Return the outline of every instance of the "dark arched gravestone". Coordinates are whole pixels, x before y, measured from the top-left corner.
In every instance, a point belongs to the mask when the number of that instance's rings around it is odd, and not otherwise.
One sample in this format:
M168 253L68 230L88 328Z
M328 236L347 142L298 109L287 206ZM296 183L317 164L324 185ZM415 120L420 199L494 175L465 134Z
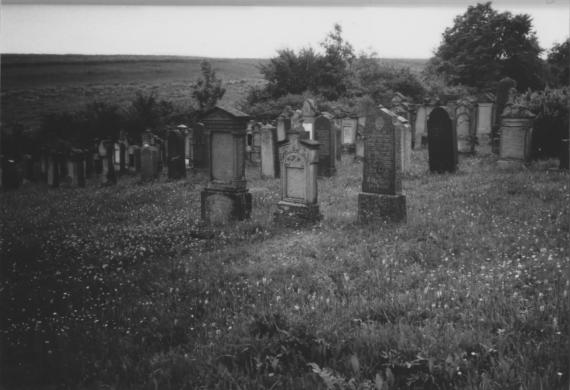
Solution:
M429 167L430 171L439 173L448 172L455 172L457 165L457 137L449 115L446 110L441 107L437 107L431 111L427 122L428 132L428 141Z

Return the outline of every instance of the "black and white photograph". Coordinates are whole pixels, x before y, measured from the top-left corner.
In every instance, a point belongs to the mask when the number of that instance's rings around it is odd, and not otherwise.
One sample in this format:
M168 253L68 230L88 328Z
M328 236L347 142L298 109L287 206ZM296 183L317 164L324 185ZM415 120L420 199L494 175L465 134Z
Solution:
M564 0L30 0L0 0L0 390L570 390L570 2Z

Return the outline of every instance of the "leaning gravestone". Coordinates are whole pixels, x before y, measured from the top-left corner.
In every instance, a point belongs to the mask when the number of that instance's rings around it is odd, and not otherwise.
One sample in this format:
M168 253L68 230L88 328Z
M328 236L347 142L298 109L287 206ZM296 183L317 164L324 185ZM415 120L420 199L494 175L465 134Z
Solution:
M449 172L454 173L457 167L457 141L453 126L449 115L445 109L441 107L436 107L430 113L427 124L428 130L428 144L429 166L430 171L440 173Z
M530 161L532 134L532 129L535 115L525 107L508 104L501 115L500 142L500 157L497 163L500 168L519 168Z
M276 128L270 125L266 125L261 128L261 178L274 178L279 177L279 160L277 144L277 135Z
M252 197L246 186L247 182L245 176L245 142L247 123L249 119L248 115L235 109L217 106L205 114L203 120L208 138L210 162L210 181L206 187L201 193L201 216L204 221L211 224L221 224L234 220L241 220L250 218L252 203Z
M319 142L301 138L300 134L304 133L304 127L300 126L295 129L290 130L288 134L288 141L280 146L281 180L281 199L278 205L278 209L274 215L275 222L286 226L302 226L319 221L322 217L319 210L317 191L317 175Z
M171 179L180 179L186 176L185 157L185 142L183 134L178 129L169 131L167 143L168 157L168 177Z
M332 124L331 120L322 115L314 119L314 140L319 142L320 146L319 153L318 174L319 176L330 177L336 173L335 161L336 163L336 131Z
M363 224L381 222L400 222L406 220L406 198L401 192L401 163L400 148L401 136L395 124L394 115L385 109L369 105L366 110L366 123L364 131L364 157L362 191L358 196L358 222Z

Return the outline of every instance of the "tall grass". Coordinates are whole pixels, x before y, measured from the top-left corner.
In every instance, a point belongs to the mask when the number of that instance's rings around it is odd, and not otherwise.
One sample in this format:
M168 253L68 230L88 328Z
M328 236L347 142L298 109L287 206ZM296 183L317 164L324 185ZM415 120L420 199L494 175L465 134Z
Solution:
M205 174L195 173L185 181L141 184L133 177L123 177L116 188L101 188L93 181L84 189L53 189L30 185L17 192L1 194L2 226L2 382L9 387L44 384L82 388L216 389L313 389L317 388L380 389L567 389L569 380L570 339L569 264L570 197L567 174L550 170L547 162L516 173L495 171L493 156L464 157L457 174L433 175L428 173L425 151L414 152L413 170L403 178L409 219L406 224L362 226L356 225L356 200L361 184L361 165L345 155L336 177L319 180L319 201L324 220L310 228L289 230L273 225L272 216L279 198L279 180L259 180L259 168L247 167L248 185L253 195L254 209L251 220L212 230L199 222L199 190L206 182Z

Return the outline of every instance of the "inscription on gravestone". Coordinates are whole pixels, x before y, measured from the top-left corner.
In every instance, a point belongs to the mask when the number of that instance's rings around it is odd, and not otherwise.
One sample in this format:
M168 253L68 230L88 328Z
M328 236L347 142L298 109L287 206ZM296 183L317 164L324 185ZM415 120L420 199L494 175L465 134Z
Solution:
M212 140L212 156L232 156L233 154L234 142L232 133L226 133L216 132L212 134L211 142ZM231 181L234 171L233 167L234 163L231 158L227 158L217 157L211 162L212 166L212 179L225 182Z

